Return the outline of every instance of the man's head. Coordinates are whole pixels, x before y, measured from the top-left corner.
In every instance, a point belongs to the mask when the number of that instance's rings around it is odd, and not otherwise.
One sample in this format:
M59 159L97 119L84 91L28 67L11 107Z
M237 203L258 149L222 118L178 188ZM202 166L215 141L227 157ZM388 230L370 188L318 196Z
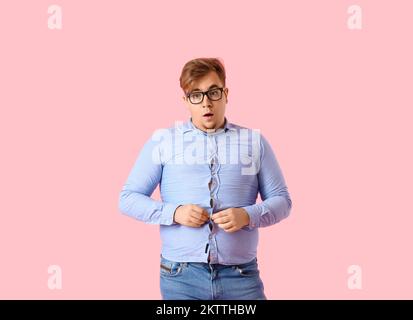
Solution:
M198 128L204 131L208 131L212 129L217 129L223 127L225 119L225 108L228 101L228 88L225 87L226 73L223 65L217 58L199 58L187 62L183 68L180 79L180 85L184 92L183 100L190 111L193 124ZM208 114L213 114L210 116L205 116Z

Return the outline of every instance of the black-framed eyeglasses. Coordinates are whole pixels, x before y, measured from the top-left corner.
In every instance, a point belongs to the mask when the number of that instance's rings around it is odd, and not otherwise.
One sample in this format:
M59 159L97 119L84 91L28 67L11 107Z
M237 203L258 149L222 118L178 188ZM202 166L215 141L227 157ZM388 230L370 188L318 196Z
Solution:
M213 101L217 101L221 99L224 88L222 88L216 87L218 88L213 88L209 90L204 92L200 91L191 92L186 95L189 100L192 104L198 104L202 103L205 95L207 95L210 100Z

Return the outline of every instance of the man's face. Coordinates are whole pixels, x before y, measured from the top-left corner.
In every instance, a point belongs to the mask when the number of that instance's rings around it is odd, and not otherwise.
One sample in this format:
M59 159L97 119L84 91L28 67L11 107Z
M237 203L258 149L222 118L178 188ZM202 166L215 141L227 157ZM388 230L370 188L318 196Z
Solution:
M224 87L216 72L212 71L197 81L194 81L191 88L188 93L191 93L191 100L196 102L203 98L202 102L196 104L192 103L188 97L184 96L183 99L190 111L193 124L199 129L204 131L215 130L223 127L225 119L225 108L228 101L227 99L228 93L228 88L224 88L221 93L220 88ZM205 92L210 90L209 95L202 95L202 92ZM215 100L220 97L222 97L219 100ZM205 115L209 114L209 116Z

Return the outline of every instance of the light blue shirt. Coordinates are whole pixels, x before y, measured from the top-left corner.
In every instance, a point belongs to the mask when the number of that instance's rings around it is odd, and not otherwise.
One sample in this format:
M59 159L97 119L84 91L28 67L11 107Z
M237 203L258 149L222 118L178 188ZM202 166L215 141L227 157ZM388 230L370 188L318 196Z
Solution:
M293 205L282 173L273 151L267 140L257 131L229 123L225 117L225 127L211 132L205 132L195 127L191 118L186 122L177 123L171 128L156 130L144 145L121 191L119 198L119 211L136 219L151 224L159 224L162 243L161 253L166 259L181 262L207 262L210 254L210 263L218 263L228 265L247 263L257 257L258 228L272 225L279 222L288 216ZM244 207L250 218L250 224L235 232L230 233L226 232L211 220L198 228L181 225L173 221L174 213L178 205L195 204L205 209L210 214L229 208ZM161 202L150 197L160 183ZM259 191L262 202L256 203Z

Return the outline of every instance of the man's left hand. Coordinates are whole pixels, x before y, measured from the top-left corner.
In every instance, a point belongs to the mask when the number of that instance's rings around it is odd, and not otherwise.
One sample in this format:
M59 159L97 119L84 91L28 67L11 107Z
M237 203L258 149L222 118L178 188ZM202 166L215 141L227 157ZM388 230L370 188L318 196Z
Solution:
M250 219L248 214L245 209L241 208L229 208L218 212L212 215L212 220L217 223L219 227L223 229L227 232L234 232L239 230L243 227L249 225Z

